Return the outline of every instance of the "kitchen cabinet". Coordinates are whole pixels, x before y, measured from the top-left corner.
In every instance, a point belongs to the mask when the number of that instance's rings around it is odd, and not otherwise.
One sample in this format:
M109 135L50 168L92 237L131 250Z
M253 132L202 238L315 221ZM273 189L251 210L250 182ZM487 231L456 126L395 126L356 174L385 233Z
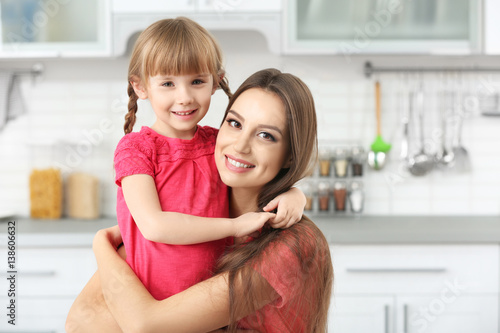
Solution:
M15 331L20 330L32 332L65 332L64 326L68 312L73 302L97 268L90 244L88 247L20 247L17 250L16 267L17 271L16 298L16 323L15 327L7 323L6 317L0 323L0 331ZM6 266L8 260L4 260L0 285L3 294L0 298L1 304L9 304L11 298L7 298L8 282L5 275L8 270ZM7 258L6 249L2 248L0 258Z
M393 332L402 332L406 333L427 332L498 332L499 286L499 245L346 245L331 247L335 277L329 321L330 330L335 333L354 332L386 333Z
M14 0L1 0L1 36L0 57L5 58L34 57L38 58L49 57L86 57L109 56L111 51L111 28L109 0L53 0L49 1L27 0L22 1Z
M484 44L485 42L484 48L485 54L490 55L500 55L500 39L498 33L500 30L500 2L497 0L484 0L484 14Z
M284 51L289 54L342 54L346 56L363 53L416 54L472 54L481 52L482 27L481 23L482 13L482 1L474 0L446 0L402 1L382 0L378 1L364 0L357 1L341 0L328 1L324 0L303 1L297 0L288 0L285 8L286 28Z
M244 30L258 31L266 37L270 51L277 54L281 52L281 27L282 4L281 0L258 0L254 1L232 0L187 0L178 2L162 2L147 0L144 3L130 0L123 1L119 0L113 0L112 10L113 32L113 55L120 56L125 54L131 37L139 33L157 20L182 16L191 18L209 30L239 31Z

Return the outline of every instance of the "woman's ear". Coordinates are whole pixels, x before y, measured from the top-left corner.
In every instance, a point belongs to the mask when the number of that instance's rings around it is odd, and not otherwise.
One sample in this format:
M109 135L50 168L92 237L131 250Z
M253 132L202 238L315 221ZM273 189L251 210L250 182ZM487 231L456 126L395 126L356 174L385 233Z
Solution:
M138 76L134 75L132 77L131 75L130 83L132 86L137 96L141 99L147 99L148 97L147 90L142 81Z
M282 168L290 168L291 164L293 160L292 161L292 157L289 157L285 162Z

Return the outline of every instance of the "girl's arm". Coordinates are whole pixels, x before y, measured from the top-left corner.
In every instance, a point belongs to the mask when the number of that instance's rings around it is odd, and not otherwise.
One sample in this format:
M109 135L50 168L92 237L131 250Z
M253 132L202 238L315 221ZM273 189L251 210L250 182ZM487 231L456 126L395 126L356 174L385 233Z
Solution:
M112 314L124 332L208 332L218 329L227 325L229 321L229 290L226 275L217 275L165 300L157 301L148 292L127 264L120 257L116 251L115 245L120 238L118 229L115 227L99 231L95 237L93 246L98 265L98 270L105 300ZM270 285L263 279L263 294L273 296L256 300L255 308L242 310L237 316L241 318L253 312L276 298L276 294ZM237 292L244 292L239 289L238 277L236 278L235 288Z
M162 211L154 181L150 175L138 174L122 178L122 190L128 208L143 236L150 241L179 245L199 243L216 240L232 236L237 237L248 235L262 227L267 221L276 215L271 213L248 213L234 219L224 218L210 218L200 217L179 213Z
M304 193L300 189L293 187L292 189L278 196L270 202L264 207L264 211L272 211L277 209L277 215L269 222L273 228L288 228L302 219L302 217L306 203L306 198Z

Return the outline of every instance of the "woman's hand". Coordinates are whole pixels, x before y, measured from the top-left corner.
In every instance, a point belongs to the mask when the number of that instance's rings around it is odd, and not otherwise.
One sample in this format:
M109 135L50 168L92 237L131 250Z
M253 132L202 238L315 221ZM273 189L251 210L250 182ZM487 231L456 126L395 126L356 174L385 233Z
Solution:
M106 242L110 244L116 249L118 249L123 243L122 237L118 225L105 229L102 229L98 231L94 237L93 246L94 252L96 249L96 247L103 243L100 242Z
M270 225L274 228L288 228L302 219L306 202L306 198L303 192L297 188L291 188L289 191L278 196L270 202L264 207L264 211L268 212L277 209L276 217L270 221Z

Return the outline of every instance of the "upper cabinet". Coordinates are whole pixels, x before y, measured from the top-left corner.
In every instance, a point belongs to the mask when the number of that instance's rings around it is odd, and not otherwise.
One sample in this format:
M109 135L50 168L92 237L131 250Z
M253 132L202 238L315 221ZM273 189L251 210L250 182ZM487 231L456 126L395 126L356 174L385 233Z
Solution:
M80 57L107 56L111 55L109 0L53 0L49 1L29 0L0 0L1 22L1 34L0 57L6 58L29 57Z
M265 35L271 52L281 54L282 6L282 0L191 0L169 1L147 0L138 1L134 0L112 0L113 40L113 54L117 56L125 54L131 36L140 32L157 20L179 16L186 16L196 21L208 30L229 30L233 31L250 30L258 31Z
M496 0L485 0L484 9L484 53L488 55L500 55L500 38L499 34L500 28L500 1Z
M426 54L473 54L482 52L481 40L483 7L481 0L427 0L411 1L389 0L359 0L355 1L345 0L287 0L284 45L285 53L348 54L371 53ZM494 15L498 16L498 11Z

